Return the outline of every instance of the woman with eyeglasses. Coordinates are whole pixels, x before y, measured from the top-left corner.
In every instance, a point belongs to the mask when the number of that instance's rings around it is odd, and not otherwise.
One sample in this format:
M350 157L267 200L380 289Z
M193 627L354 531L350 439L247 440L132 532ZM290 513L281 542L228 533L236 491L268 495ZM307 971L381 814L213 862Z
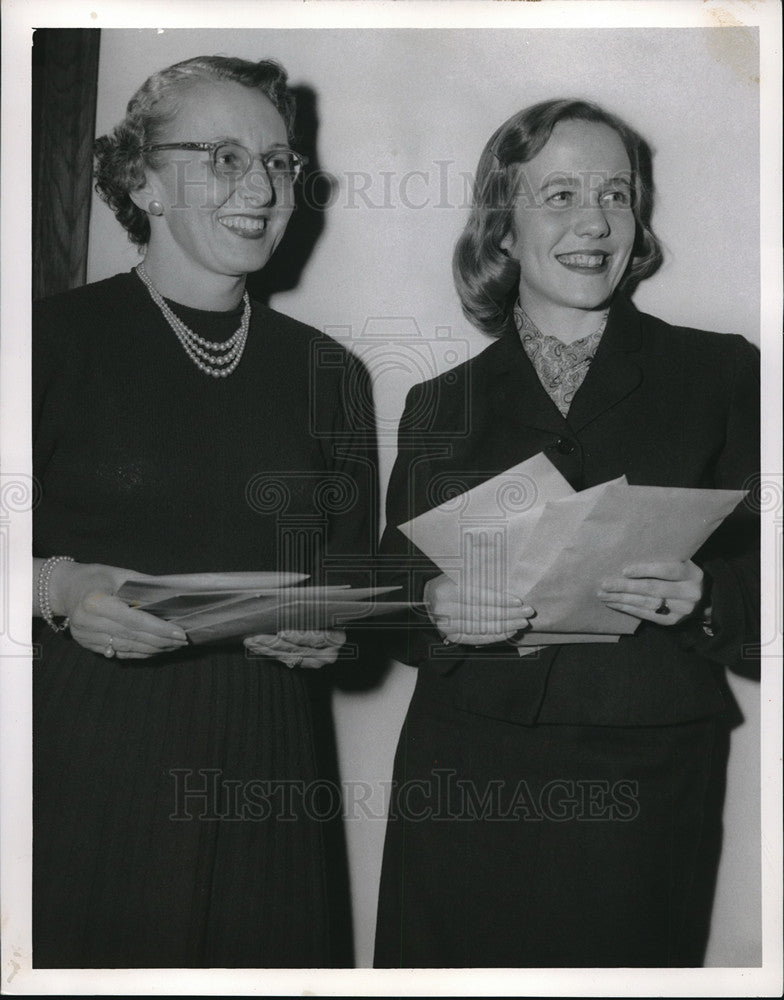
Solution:
M753 502L741 504L692 559L620 563L607 577L593 581L597 603L627 615L634 633L617 637L537 636L537 607L505 581L487 556L452 580L412 545L397 527L450 497L542 453L577 492L625 475L632 485L751 490L758 474L759 355L742 337L676 327L636 309L629 296L639 281L655 272L662 254L652 228L651 153L641 136L621 119L590 102L564 99L525 107L500 126L486 144L477 169L474 203L453 257L455 282L466 317L492 340L476 358L411 391L400 425L401 450L390 481L382 551L411 567L406 583L411 598L424 600L428 618L401 636L399 658L418 667L417 683L399 742L382 871L375 958L377 967L679 966L700 964L710 918L710 875L720 846L722 769L728 743L723 667L750 668L758 627L758 538Z
M304 158L290 148L295 103L282 68L274 62L199 56L153 74L131 99L123 122L96 142L97 189L144 256L134 270L36 304L34 334L35 473L42 489L34 526L36 639L41 649L34 668L34 966L38 967L317 967L331 964L322 803L312 795L319 778L306 670L334 662L346 640L341 630L285 632L214 646L190 647L182 629L127 605L114 595L128 575L269 570L310 574L313 581L344 582L340 567L370 551L374 538L375 467L373 417L351 403L370 399L364 372L344 349L320 333L249 298L245 277L264 267L286 231Z

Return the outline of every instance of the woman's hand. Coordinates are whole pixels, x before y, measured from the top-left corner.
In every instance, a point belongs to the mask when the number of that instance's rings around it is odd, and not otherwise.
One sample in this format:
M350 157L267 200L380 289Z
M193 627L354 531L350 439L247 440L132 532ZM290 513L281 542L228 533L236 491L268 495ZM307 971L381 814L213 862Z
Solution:
M702 570L690 560L677 562L643 563L627 566L619 577L605 579L598 593L599 597L607 607L629 614L637 618L668 626L675 625L692 615L702 600L704 588L704 575Z
M346 633L341 630L332 630L284 630L274 634L261 634L247 637L244 641L245 646L254 656L265 656L276 660L291 668L298 667L316 669L336 661L340 650L346 641Z
M139 609L130 607L114 595L124 581L135 574L128 570L97 564L83 564L72 562L60 562L53 570L49 586L52 607L56 613L68 615L71 635L78 643L86 648L109 657L115 655L121 659L139 659L178 649L187 644L187 637L180 627L157 618Z
M443 574L427 582L424 591L424 600L431 619L448 643L479 646L500 642L529 627L529 620L534 614L534 610L517 597L506 595L481 587L466 587L461 589L447 575Z

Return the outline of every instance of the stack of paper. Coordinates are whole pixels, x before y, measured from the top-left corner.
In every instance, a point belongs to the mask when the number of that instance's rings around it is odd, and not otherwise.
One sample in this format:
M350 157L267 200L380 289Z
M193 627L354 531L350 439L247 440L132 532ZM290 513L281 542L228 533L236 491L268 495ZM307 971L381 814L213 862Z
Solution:
M522 463L400 526L400 530L450 578L470 589L480 587L519 597L536 610L532 632L526 635L525 644L572 641L606 641L634 631L639 624L638 618L607 608L596 596L604 577L619 575L626 566L634 562L688 560L744 497L744 491L693 489L628 485L624 477L576 493L542 453Z
M409 606L406 602L379 602L371 599L401 588L395 587L353 589L348 586L293 586L308 578L300 574L268 573L221 573L169 576L140 576L126 580L116 595L130 605L177 624L185 631L190 641L196 644L266 633L273 634L282 629L322 629L339 627L346 623L398 611Z

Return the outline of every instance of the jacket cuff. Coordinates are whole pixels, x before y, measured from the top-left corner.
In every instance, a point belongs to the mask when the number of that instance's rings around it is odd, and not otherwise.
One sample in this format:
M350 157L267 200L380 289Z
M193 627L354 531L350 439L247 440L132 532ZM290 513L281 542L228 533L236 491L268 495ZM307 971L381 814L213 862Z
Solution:
M708 562L702 567L706 577L706 597L701 607L694 616L677 627L677 635L680 645L708 659L728 667L734 667L744 660L752 659L753 644L756 627L749 622L743 590L729 562L717 559Z

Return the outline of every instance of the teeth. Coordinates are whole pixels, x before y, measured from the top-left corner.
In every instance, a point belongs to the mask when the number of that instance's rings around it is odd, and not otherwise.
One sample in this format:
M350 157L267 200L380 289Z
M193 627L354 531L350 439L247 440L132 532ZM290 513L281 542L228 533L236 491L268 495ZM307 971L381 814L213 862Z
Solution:
M605 254L572 253L574 254L566 254L558 256L559 261L568 265L583 267L599 267L603 265L605 258Z
M262 231L266 226L266 219L260 218L236 217L227 218L219 220L221 224L230 229L235 229L245 231Z

